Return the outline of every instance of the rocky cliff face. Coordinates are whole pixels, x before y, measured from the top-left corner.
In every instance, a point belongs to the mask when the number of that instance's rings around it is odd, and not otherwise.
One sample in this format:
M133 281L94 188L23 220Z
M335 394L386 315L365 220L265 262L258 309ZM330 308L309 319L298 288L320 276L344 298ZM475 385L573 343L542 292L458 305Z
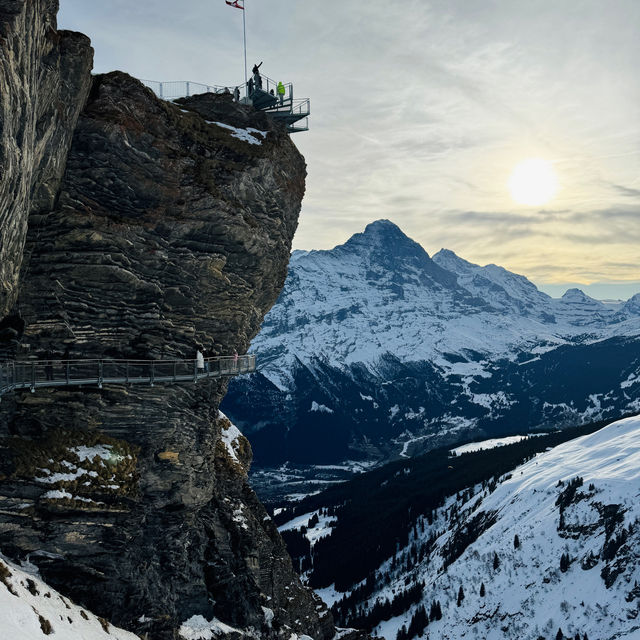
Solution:
M93 52L87 37L81 34L56 30L57 0L1 0L0 8L0 316L5 316L17 297L18 278L21 265L29 215L31 211L46 212L52 208L64 167L74 127L89 90Z
M19 299L11 312L25 323L20 351L35 356L52 353L73 358L193 358L198 345L213 355L245 350L282 287L305 184L305 163L286 133L265 115L232 102L229 96L206 95L183 100L179 106L161 101L136 80L118 72L95 77L76 127L57 197L32 208ZM251 452L247 441L217 410L227 382L205 384L44 390L4 397L0 414L0 549L17 559L28 557L55 588L114 623L154 639L177 638L180 629L190 637L210 637L210 628L229 637L287 638L305 634L319 640L335 635L332 618L320 600L300 584L277 530L246 481ZM11 283L3 285L8 306ZM18 213L8 212L11 225Z

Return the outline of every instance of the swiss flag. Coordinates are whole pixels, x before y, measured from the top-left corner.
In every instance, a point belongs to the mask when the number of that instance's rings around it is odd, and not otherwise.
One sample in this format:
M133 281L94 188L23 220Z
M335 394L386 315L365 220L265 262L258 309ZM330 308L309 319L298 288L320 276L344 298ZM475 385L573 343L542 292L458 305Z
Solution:
M226 4L230 6L244 10L244 8L243 4L244 0L236 0L232 1L228 0L225 0Z

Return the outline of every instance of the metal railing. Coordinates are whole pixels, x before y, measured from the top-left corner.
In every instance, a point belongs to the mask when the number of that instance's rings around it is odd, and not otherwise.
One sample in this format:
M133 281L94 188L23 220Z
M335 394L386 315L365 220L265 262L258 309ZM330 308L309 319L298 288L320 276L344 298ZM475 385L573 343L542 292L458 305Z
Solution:
M256 356L252 354L204 358L204 368L198 368L197 360L114 360L106 359L84 360L56 360L10 361L0 362L0 395L16 389L28 389L34 392L37 388L91 385L97 385L100 389L103 384L148 384L152 386L157 383L197 382L202 379L232 376L256 371Z
M246 84L224 86L204 84L190 81L165 81L141 80L143 84L154 91L156 95L162 99L170 101L203 93L230 94L241 104L247 104L272 115L277 120L284 121L289 133L308 130L308 117L310 113L310 100L306 98L293 100L293 83L283 83L285 91L283 96L278 95L277 88L279 83L264 75L260 74L249 79Z
M224 93L226 88L227 91L233 92L234 87L227 88L214 85L210 85L189 81L167 81L163 82L148 80L140 80L144 85L153 90L156 95L161 98L167 100L172 100L177 98L186 97L202 93Z
M205 84L191 81L168 81L140 80L143 84L149 88L159 97L165 100L173 100L178 98L187 97L203 93L232 93L237 89L240 101L244 102L249 97L248 85L254 88L258 88L267 93L273 92L277 98L277 82L261 74L262 87L256 87L252 76L248 84L231 85L225 86ZM293 83L283 83L285 90L285 102L291 104L293 100Z

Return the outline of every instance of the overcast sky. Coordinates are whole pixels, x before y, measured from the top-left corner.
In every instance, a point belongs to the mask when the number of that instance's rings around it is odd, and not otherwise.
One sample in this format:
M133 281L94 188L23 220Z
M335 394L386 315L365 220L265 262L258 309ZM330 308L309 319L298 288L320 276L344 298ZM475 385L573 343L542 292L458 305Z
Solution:
M309 178L294 248L331 248L379 217L391 219L432 254L444 246L474 263L497 263L525 275L554 295L569 284L609 283L584 289L599 297L627 297L640 289L640 0L245 0L249 63L264 60L262 71L276 80L293 81L296 95L311 97L310 131L293 137L308 163ZM224 0L102 0L60 0L59 26L84 32L93 40L96 73L120 69L142 79L195 81L219 85L240 83L244 76L242 53L242 11L226 6ZM517 205L506 186L514 165L530 156L551 160L561 187L556 197L543 208Z

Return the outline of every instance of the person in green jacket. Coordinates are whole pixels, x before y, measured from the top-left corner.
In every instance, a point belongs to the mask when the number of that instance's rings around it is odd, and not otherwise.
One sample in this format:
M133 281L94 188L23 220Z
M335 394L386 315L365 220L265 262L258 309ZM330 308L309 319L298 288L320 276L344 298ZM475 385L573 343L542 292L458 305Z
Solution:
M280 81L277 86L277 93L280 101L280 105L284 104L283 103L285 92L285 88L282 82Z

